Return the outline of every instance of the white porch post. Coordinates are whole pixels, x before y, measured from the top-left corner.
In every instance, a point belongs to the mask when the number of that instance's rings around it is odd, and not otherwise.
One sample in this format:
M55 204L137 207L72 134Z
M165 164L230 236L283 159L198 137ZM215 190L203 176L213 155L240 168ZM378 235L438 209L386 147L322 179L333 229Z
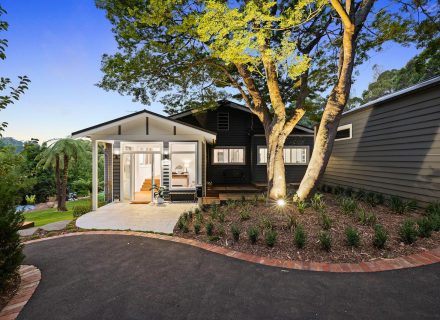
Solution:
M97 140L92 139L92 196L91 194L92 200L92 211L96 211L98 207L98 144Z

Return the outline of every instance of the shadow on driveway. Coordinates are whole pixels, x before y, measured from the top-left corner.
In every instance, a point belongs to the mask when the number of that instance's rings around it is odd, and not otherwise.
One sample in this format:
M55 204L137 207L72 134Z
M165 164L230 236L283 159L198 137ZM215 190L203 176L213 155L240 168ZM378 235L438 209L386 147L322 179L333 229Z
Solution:
M34 295L20 314L19 319L187 319L394 319L435 319L440 313L440 264L408 269L375 273L345 274L287 270L254 264L219 255L186 245L153 239L130 236L110 235L82 235L30 244L25 247L26 258L24 263L36 265L42 271L42 280Z

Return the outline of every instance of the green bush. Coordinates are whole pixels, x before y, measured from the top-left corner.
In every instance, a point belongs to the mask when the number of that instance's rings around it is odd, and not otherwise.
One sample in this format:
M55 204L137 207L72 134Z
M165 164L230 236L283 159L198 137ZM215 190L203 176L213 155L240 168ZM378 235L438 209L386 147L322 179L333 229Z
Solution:
M390 198L389 205L391 210L399 214L403 214L412 211L416 209L417 205L416 201L412 200L410 200L406 201L397 196L391 196Z
M224 210L220 210L218 214L218 221L223 223L225 220L225 212Z
M352 187L347 187L344 192L345 196L350 197L354 196L353 195L353 191Z
M358 189L355 195L355 198L359 200L365 200L366 196L366 191L362 189Z
M210 211L210 215L212 219L213 220L217 219L217 215L218 215L219 208L217 204L212 204L211 207Z
M250 210L247 206L242 208L241 209L239 213L240 215L240 218L242 221L250 219Z
M287 216L287 228L288 230L292 230L297 226L297 222L296 217L292 214Z
M233 224L232 226L231 224L231 231L233 238L234 241L237 242L239 241L241 231L238 225Z
M302 225L297 225L294 232L294 242L296 246L296 247L300 249L304 247L306 243L306 237L307 239L306 233Z
M188 233L189 231L188 222L186 221L185 220L182 226L182 230L184 233Z
M341 209L343 213L349 215L353 215L356 210L358 206L357 202L355 199L348 197L344 197L341 201Z
M430 237L433 230L433 226L432 221L427 217L423 217L425 218L422 218L417 221L418 229L418 235L423 238L427 238Z
M263 217L260 222L260 227L263 229L273 229L273 224L270 218L268 217Z
M306 201L298 201L296 204L297 207L300 214L303 214L308 205Z
M210 236L214 235L213 234L214 229L214 225L212 221L208 221L205 227L207 235Z
M319 234L319 242L321 246L322 249L326 251L330 251L331 249L332 244L331 243L332 241L330 233L326 231L321 231Z
M388 238L388 235L386 231L382 225L378 224L377 223L374 227L374 231L373 244L376 248L383 249Z
M406 244L411 244L415 242L418 234L417 229L413 220L408 219L404 221L399 230L399 235L402 242Z
M430 221L433 231L440 231L440 214L436 214L438 215L430 215L428 218Z
M219 238L221 237L217 236L211 235L213 236L209 236L208 239L210 242L215 242L221 239Z
M275 245L277 237L277 233L275 230L271 229L267 229L265 233L265 241L267 246L272 247Z
M248 231L248 236L251 243L254 244L258 241L259 233L258 228L254 227L251 227Z
M331 220L329 216L325 213L322 213L320 216L320 220L322 228L325 230L329 230L331 227Z
M338 187L337 185L334 189L334 194L338 196L343 195L344 193L344 187L338 185Z
M361 208L358 213L358 218L362 225L372 225L376 224L377 220L377 219L376 215L372 212L367 212L365 209Z
M26 195L25 198L25 200L28 205L32 205L36 203L36 195Z
M360 243L360 237L359 233L357 229L352 227L347 227L349 228L346 228L345 232L347 243L350 246L354 247L358 247Z
M373 207L374 207L380 204L383 204L384 200L384 198L382 194L371 192L370 192L366 194L365 200L367 203Z
M87 213L92 211L92 207L91 203L87 203L89 204L78 205L74 206L73 209L73 217L76 218L77 218Z
M194 232L196 235L200 233L201 227L201 226L200 222L196 221L193 226L194 230Z
M436 201L431 203L430 203L426 209L426 213L431 216L433 215L437 215L440 216L440 201Z

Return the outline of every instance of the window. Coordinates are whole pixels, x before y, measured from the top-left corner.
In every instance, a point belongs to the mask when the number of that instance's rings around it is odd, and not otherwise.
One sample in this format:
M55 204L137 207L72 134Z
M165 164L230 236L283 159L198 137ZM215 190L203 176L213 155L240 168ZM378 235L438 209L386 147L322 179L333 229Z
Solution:
M170 156L171 184L171 189L182 188L195 188L196 182L196 158L197 142L169 142Z
M227 112L218 112L217 115L217 130L220 131L228 131L229 129L229 113Z
M338 127L335 139L335 141L345 140L353 138L352 137L352 124L348 124L346 125L345 125Z
M217 148L213 149L213 164L245 164L245 148L243 147L239 147L237 148Z
M287 165L304 165L308 163L308 156L309 146L285 146L283 151L284 163ZM261 165L267 164L267 158L268 156L267 151L267 147L258 147L257 157L258 155L257 164Z

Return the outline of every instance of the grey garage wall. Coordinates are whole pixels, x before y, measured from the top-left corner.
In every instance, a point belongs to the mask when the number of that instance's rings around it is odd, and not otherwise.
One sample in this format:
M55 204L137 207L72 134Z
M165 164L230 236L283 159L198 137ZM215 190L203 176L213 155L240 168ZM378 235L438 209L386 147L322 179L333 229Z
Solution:
M348 186L417 200L422 206L435 200L440 200L440 87L438 82L435 86L414 92L383 104L348 113L341 120L340 125L353 124L353 138L348 140L335 141L333 151L323 179L324 184Z

